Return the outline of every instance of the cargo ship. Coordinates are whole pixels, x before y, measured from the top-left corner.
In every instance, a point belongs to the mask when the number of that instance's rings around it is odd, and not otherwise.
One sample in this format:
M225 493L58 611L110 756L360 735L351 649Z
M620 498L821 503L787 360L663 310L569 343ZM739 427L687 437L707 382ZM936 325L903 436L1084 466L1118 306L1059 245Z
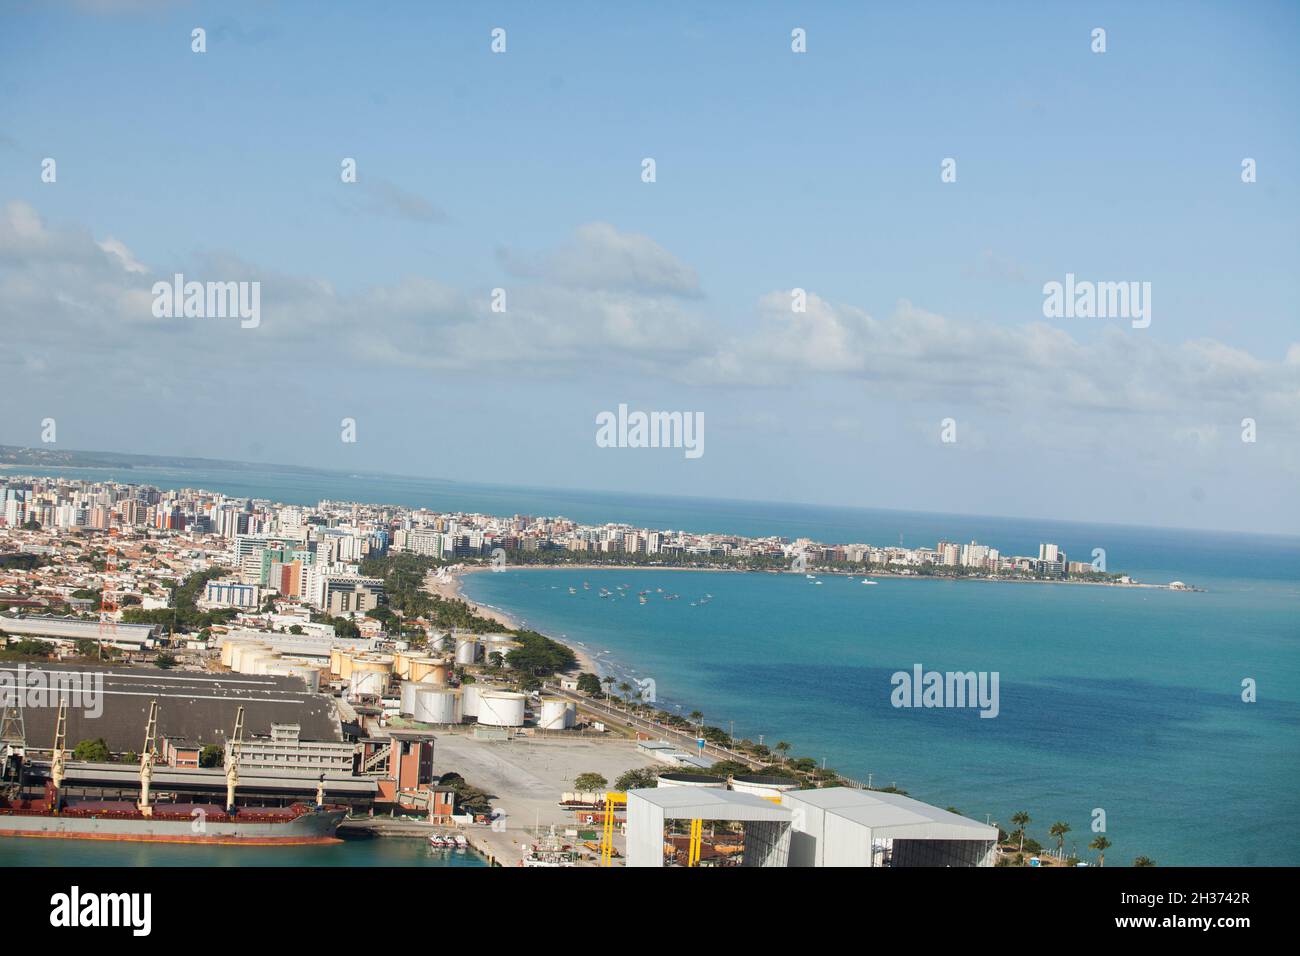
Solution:
M347 810L340 806L313 806L302 803L284 807L237 808L232 814L219 804L156 803L146 811L131 801L58 801L50 785L43 800L0 799L0 836L198 844L288 846L342 842L334 835Z
M63 794L66 763L66 704L60 704L50 775L40 799L23 798L22 771L26 756L25 735L12 736L5 742L4 777L11 781L0 794L0 836L142 842L266 846L294 846L343 842L335 836L348 808L324 803L324 774L319 777L315 805L302 802L283 807L239 807L236 802L239 759L243 736L244 708L239 707L226 768L227 794L225 803L151 803L151 784L156 753L158 704L154 700L150 708L140 766L140 802L66 799Z

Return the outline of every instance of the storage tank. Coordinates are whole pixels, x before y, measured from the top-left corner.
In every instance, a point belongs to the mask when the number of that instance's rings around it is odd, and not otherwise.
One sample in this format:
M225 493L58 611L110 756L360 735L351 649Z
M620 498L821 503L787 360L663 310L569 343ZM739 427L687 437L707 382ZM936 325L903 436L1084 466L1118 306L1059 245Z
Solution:
M241 641L236 643L232 650L230 667L235 671L244 672L245 664L245 658L252 653L268 650L267 646L259 643Z
M351 696L355 697L363 695L382 695L388 684L389 664L382 661L367 661L363 660L353 662L349 683Z
M344 655L342 650L338 648L331 648L330 653L330 658L329 669L331 676L341 676L342 660Z
M223 666L231 667L231 663L234 649L238 642L232 639L226 639L221 642L221 662Z
M427 642L429 651L435 653L439 653L448 649L451 645L450 635L443 633L436 633L429 637Z
M400 652L394 656L393 673L401 680L405 681L411 679L411 673L413 658L406 654Z
M459 665L471 665L476 662L479 646L477 639L473 638L461 638L456 641L455 663Z
M281 662L278 666L285 669L289 675L300 677L304 682L308 692L315 693L319 691L322 670L320 666L304 663L287 663Z
M343 679L350 679L354 664L354 658L350 652L343 652L340 658L339 676Z
M277 663L281 660L281 654L276 651L268 651L267 653L257 656L254 663L251 668L250 673L261 675L269 674L271 672L267 669Z
M462 699L461 713L463 717L479 717L479 700L483 689L479 684L470 683L461 685Z
M689 787L719 789L726 789L727 782L724 778L708 775L670 772L660 774L657 781L657 787Z
M419 722L433 724L453 724L458 722L456 693L452 689L432 687L426 685L417 690L414 697L414 706L413 719Z
M407 680L402 682L401 686L400 695L399 713L403 716L411 716L414 712L416 694L422 685L414 681Z
M731 789L735 791L753 794L768 799L778 797L784 792L797 789L799 785L796 781L789 778L772 775L763 775L756 774L733 776L731 780Z
M569 702L562 698L549 697L542 698L540 712L537 723L538 729L555 730L562 730L571 727L570 717Z
M446 683L447 668L440 659L422 657L412 661L409 679L415 681L433 683ZM436 678L441 670L441 679Z
M523 727L526 699L523 694L505 691L486 691L479 694L478 722L484 725L506 727Z

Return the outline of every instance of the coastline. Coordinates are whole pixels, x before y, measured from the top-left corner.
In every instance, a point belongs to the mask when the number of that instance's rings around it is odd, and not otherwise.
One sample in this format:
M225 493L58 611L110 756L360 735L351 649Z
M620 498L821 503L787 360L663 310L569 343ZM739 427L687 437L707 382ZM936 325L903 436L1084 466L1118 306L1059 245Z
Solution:
M478 566L474 567L461 567L454 570L448 570L446 579L440 580L433 572L425 577L424 589L430 593L446 600L457 600L466 604L476 613L499 624L510 631L520 629L520 623L507 613L497 608L473 601L465 595L461 577L466 574L490 571L489 567ZM570 640L548 634L547 637L569 648L576 657L575 671L580 672L590 672L602 676L599 666L589 651Z
M972 576L952 577L910 574L886 571L860 572L833 570L818 573L818 575L911 580L979 581L991 583L1070 585L1198 592L1205 590L1197 587L1176 588L1163 584L1080 581ZM426 576L424 587L426 591L444 599L461 601L481 616L493 621L510 630L520 629L522 623L499 608L472 600L465 593L461 578L465 575L493 571L490 565L457 565L444 569L447 577L441 580L432 572ZM565 563L561 564L509 565L509 571L540 571L573 570L642 572L649 571L755 574L798 574L788 570L663 566L649 566ZM566 637L549 634L544 635L569 648L576 657L575 672L592 672L601 678L607 675L589 649Z

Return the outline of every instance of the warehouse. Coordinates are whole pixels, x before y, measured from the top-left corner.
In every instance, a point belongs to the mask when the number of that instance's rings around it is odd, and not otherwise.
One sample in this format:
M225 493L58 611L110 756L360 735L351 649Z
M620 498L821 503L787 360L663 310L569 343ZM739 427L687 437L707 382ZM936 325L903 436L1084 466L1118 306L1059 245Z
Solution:
M744 848L743 865L749 867L785 867L787 863L791 834L792 812L761 797L727 790L686 787L662 787L627 791L627 865L635 867L664 867L665 822L672 820L733 821L742 823Z
M789 856L789 866L943 866L962 867L993 866L998 835L998 829L898 794L837 787L782 793L782 805L792 810L794 823Z
M32 704L30 687L77 687L67 711L67 737L70 747L83 740L103 739L112 754L132 753L141 750L151 700L159 701L157 737L220 745L233 730L237 708L245 707L245 737L271 737L273 724L298 725L301 740L342 742L341 727L331 698L307 691L302 679L288 676L185 672L152 669L63 664L17 664L0 662L0 680ZM34 749L47 749L53 745L57 706L36 704L23 707L27 744Z
M101 641L104 645L126 650L137 651L154 646L157 627L148 624L110 623L102 626L99 622L70 617L37 616L15 617L0 614L0 632L15 638L35 638L62 644L72 644L79 640Z

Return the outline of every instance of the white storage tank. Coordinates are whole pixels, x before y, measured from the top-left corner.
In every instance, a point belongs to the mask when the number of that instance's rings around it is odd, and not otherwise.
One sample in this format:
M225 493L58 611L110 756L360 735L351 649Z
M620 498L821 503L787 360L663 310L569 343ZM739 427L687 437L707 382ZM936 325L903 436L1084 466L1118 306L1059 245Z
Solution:
M479 684L469 683L461 685L462 700L461 711L463 717L479 717L479 700L483 689Z
M538 729L553 730L562 730L571 727L569 702L562 698L547 697L542 698L540 712L537 723Z
M476 638L458 638L456 643L455 660L456 665L473 665L477 659L479 644Z
M721 789L726 789L728 783L724 778L702 774L676 773L669 772L658 775L657 787L687 787Z
M425 685L415 692L413 719L419 722L433 724L453 724L458 722L457 705L457 696L454 690Z
M386 688L388 680L389 666L386 662L358 660L353 662L349 685L351 696L372 695L381 696Z
M794 779L772 775L765 775L755 774L735 776L731 777L731 789L735 791L753 794L768 799L777 798L784 792L798 789L799 785Z
M506 727L522 727L524 722L526 698L523 694L505 691L485 691L480 693L478 704L478 723L484 725Z
M422 685L416 681L402 681L400 695L399 713L403 716L412 716L414 713L416 692L420 689Z
M305 663L292 663L286 664L282 662L279 666L285 669L290 675L300 677L304 682L308 692L315 693L319 691L321 672L321 667Z

